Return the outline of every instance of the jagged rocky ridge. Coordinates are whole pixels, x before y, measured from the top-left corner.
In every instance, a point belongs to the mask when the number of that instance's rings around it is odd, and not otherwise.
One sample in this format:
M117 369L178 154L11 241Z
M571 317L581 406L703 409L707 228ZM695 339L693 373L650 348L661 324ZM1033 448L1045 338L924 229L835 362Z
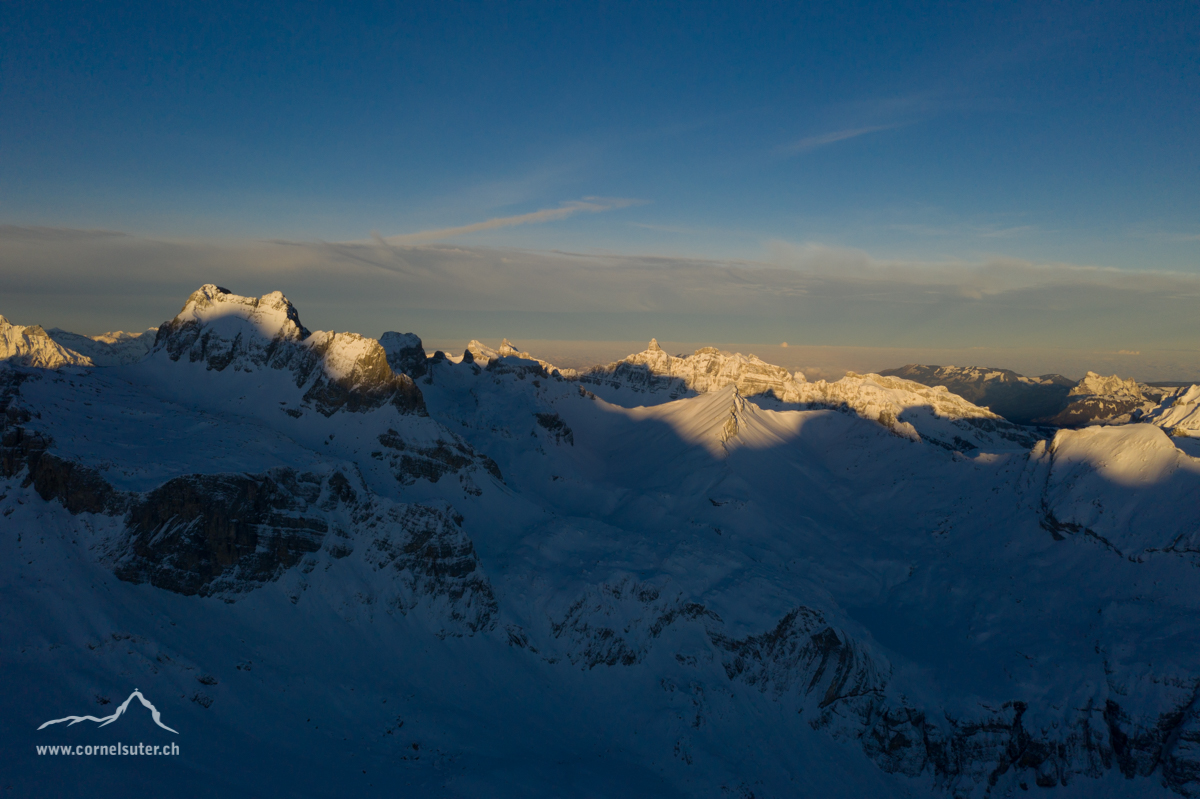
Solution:
M323 713L323 727L416 694L441 671L466 670L454 687L483 709L532 671L540 692L562 687L573 724L526 730L535 750L564 745L578 763L597 754L573 722L590 718L618 773L632 762L654 769L678 795L789 796L823 758L853 757L823 783L822 794L999 796L1026 787L1135 785L1138 793L1196 795L1200 744L1195 590L1198 454L1151 424L1063 431L1045 440L945 391L875 374L819 384L716 350L668 361L651 349L612 369L571 374L508 346L428 359L415 335L384 335L379 343L307 332L281 295L248 300L204 286L138 364L76 373L12 367L3 370L0 512L22 540L6 539L6 583L21 607L41 607L52 594L38 587L62 571L79 587L115 576L106 592L157 591L186 600L196 632L210 623L261 638L319 635L348 648L361 635L392 642L358 654L373 677L356 685L363 695L380 679L401 680L390 694L330 699L305 689L302 716ZM475 709L489 719L438 744L446 754L433 794L476 766L481 748L513 746L482 732L517 722ZM293 693L329 661L293 645L294 675L275 665L271 690ZM205 710L255 701L238 665L209 693ZM58 529L66 552L87 548L40 571L38 540ZM460 729L459 716L430 697L419 715L434 719L429 728ZM317 382L348 378L340 405L310 393ZM41 650L40 668L62 681L61 650ZM593 691L618 718L601 722L583 698ZM425 413L387 393L418 385ZM287 609L260 624L252 619L275 595ZM427 638L459 641L452 657L430 653ZM326 606L368 628L328 627ZM397 381L360 366L381 355ZM5 663L29 663L31 648L5 650ZM9 640L27 640L18 618Z

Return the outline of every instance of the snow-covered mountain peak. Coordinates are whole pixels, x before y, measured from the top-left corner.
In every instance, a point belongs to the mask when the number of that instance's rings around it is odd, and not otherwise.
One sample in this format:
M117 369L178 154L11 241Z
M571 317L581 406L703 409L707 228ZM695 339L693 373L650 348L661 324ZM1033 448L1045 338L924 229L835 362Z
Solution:
M464 359L482 366L486 365L500 356L497 350L491 348L474 339L467 343L464 355L470 355L470 359L464 358Z
M1127 486L1151 485L1165 481L1185 462L1190 464L1195 461L1180 451L1160 428L1147 424L1132 424L1120 426L1091 427L1080 430L1060 430L1055 435L1048 450L1059 466L1085 465L1110 482Z
M1156 395L1162 392L1146 391L1147 387L1140 384L1133 378L1123 379L1116 375L1103 376L1089 370L1083 379L1068 393L1072 397L1095 395L1103 395L1112 400L1125 399L1144 401L1151 392Z
M169 325L175 327L193 323L226 327L231 322L247 323L255 328L260 335L271 340L301 340L308 337L309 331L300 323L298 311L279 290L256 298L235 295L227 289L207 283L191 295L179 313Z
M6 318L0 316L0 362L4 362L31 367L56 369L65 366L92 366L93 362L86 356L66 348L53 340L42 327L37 325L27 326L12 325Z
M1037 376L1025 376L1008 369L992 367L908 364L900 368L885 370L880 374L900 377L930 385L944 385L952 391L962 394L956 387L974 384L1023 384L1029 386L1047 386L1052 385L1068 387L1073 386L1074 382L1060 375L1052 374Z
M379 340L380 343L389 353L395 350L418 348L423 348L423 343L419 336L410 332L401 334L393 331L383 333Z
M384 333L379 340L380 345L384 349L389 366L395 371L409 376L414 379L425 375L427 371L426 356L421 339L413 333L401 333L390 331Z
M1081 381L1073 387L1067 396L1067 405L1061 412L1045 420L1056 425L1074 427L1097 424L1123 424L1135 420L1152 411L1166 392L1162 389L1138 383L1135 379L1123 379L1116 375L1105 376L1089 371Z
M1200 385L1193 385L1188 387L1178 388L1166 394L1157 406L1146 412L1140 419L1162 428L1175 436L1200 437Z
M159 330L151 361L204 363L208 371L253 373L268 370L290 371L295 387L303 391L302 401L328 416L339 410L366 411L390 403L402 412L423 413L424 405L420 392L410 376L392 371L385 348L377 341L355 333L309 332L300 322L298 312L281 292L273 292L256 299L237 295L208 283L190 296L179 314Z
M469 342L465 351L463 360L494 372L497 370L539 374L543 376L553 375L566 379L577 379L578 373L572 369L562 369L519 348L505 337L497 350L473 339Z
M323 369L326 376L336 380L342 380L351 376L357 367L373 360L378 361L381 357L386 363L386 354L379 342L354 333L337 333L326 331L319 331L311 335L311 347L323 353Z

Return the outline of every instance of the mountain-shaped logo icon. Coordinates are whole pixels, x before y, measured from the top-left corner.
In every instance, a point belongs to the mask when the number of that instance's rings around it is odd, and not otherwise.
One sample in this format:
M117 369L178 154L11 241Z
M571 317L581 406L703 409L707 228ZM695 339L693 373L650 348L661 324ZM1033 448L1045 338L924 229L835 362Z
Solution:
M162 723L161 714L157 709L137 688L130 695L116 710L112 715L101 718L90 716L70 716L45 722L37 730L43 729L49 726L63 722L69 722L68 727L83 721L90 721L97 722L102 727L116 721L126 710L132 701L136 697L144 707L148 708L151 712L154 723L160 727L177 735L178 732Z

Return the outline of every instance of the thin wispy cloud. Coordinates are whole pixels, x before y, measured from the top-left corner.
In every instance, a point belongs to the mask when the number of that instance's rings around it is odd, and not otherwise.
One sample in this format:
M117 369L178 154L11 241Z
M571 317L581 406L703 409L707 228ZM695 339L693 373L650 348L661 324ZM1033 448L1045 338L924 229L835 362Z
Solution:
M691 234L696 232L695 229L682 227L647 223L632 222L631 226L644 229L662 232L681 234Z
M900 128L909 123L894 123L896 124L880 125L845 129L803 138L779 148L779 152L790 155L809 151L832 144L870 134Z
M470 233L522 225L544 223L564 219L580 213L597 213L640 204L644 201L625 198L586 197L581 200L565 202L560 207L540 210L524 214L496 218L461 226L416 232L385 237L380 240L390 245L410 245L434 242Z
M941 238L955 238L959 239L980 238L990 239L999 238L1014 238L1043 232L1037 225L1000 226L981 224L952 223L947 225L936 225L917 223L895 223L887 225L885 229L914 236Z
M1037 232L1038 228L1033 225L1022 225L996 229L980 231L977 235L984 238L1004 238L1017 236Z

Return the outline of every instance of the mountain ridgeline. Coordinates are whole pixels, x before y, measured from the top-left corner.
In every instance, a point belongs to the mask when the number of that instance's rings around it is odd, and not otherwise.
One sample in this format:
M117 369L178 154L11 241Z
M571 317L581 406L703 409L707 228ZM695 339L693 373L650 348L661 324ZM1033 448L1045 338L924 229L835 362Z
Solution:
M281 292L250 299L206 284L156 331L87 337L0 322L0 539L6 634L0 642L0 675L24 688L11 711L34 731L45 719L41 703L127 695L131 678L181 733L210 750L203 790L324 795L551 796L573 794L758 797L825 796L1007 796L1038 788L1073 796L1200 796L1200 504L1200 386L1161 388L1115 378L1022 377L1006 370L920 366L817 382L753 357L706 348L678 357L657 346L590 370L560 369L505 341L495 349L473 340L461 355L427 354L417 335L311 332ZM16 766L14 785L37 786L37 770Z
M1161 417L1166 409L1181 403L1195 403L1191 399L1183 400L1191 386L1184 384L1145 384L1115 376L1105 377L1089 371L1081 381L1074 381L1057 374L1027 377L1005 369L910 364L900 368L885 370L880 373L932 386L940 385L975 404L987 407L1008 420L1021 424L1071 428L1097 424L1116 424Z

